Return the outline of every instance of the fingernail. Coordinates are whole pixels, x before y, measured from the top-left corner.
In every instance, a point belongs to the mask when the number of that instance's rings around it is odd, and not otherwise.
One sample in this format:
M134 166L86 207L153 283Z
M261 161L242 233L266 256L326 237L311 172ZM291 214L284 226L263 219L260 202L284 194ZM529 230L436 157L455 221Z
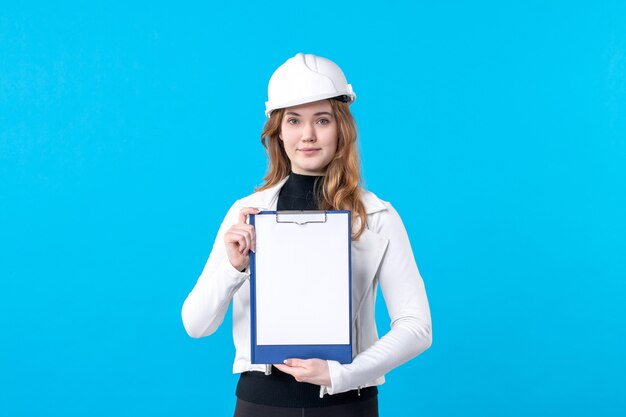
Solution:
M288 360L287 359L282 362L285 364L287 364Z

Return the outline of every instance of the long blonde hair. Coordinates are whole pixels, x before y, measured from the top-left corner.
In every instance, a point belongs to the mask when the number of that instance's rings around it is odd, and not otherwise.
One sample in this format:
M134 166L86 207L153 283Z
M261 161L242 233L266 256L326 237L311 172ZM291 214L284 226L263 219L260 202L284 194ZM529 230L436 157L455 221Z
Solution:
M358 240L366 226L366 215L365 208L360 198L360 162L356 143L357 135L356 123L349 109L349 105L334 99L330 99L331 108L337 121L337 150L333 158L326 168L325 174L318 198L320 210L351 210L352 217L353 240ZM263 129L261 136L261 141L266 150L269 160L268 172L264 178L265 183L255 190L259 191L272 187L290 174L291 164L279 136L281 131L281 124L285 109L277 109L272 112Z

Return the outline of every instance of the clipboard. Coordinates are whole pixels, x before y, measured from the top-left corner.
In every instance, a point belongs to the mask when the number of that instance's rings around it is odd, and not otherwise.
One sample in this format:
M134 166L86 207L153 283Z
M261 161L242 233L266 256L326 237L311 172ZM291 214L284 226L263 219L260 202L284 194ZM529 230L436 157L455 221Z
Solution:
M329 210L325 211L262 211L249 217L249 223L255 227L256 243L256 252L250 252L250 295L251 364L272 364L281 363L288 358L335 360L343 364L352 362L352 331L351 212L347 210Z

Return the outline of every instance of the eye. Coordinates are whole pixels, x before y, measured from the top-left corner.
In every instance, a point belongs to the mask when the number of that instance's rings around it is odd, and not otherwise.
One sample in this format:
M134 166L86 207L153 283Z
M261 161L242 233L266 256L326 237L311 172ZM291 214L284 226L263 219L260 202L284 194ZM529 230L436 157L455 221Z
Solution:
M287 120L287 124L294 125L296 125L298 122L298 120L294 118L291 118Z
M329 119L323 118L318 120L318 123L322 125L327 125L331 123Z

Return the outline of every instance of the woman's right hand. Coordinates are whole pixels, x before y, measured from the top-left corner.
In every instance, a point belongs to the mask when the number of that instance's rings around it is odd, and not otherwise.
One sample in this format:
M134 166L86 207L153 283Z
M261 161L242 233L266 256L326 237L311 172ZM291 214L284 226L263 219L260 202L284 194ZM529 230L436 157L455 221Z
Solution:
M255 251L256 247L254 227L246 223L248 214L258 214L259 210L249 207L240 210L238 223L235 224L228 229L224 236L225 245L228 258L233 267L242 272L249 264L249 250Z

